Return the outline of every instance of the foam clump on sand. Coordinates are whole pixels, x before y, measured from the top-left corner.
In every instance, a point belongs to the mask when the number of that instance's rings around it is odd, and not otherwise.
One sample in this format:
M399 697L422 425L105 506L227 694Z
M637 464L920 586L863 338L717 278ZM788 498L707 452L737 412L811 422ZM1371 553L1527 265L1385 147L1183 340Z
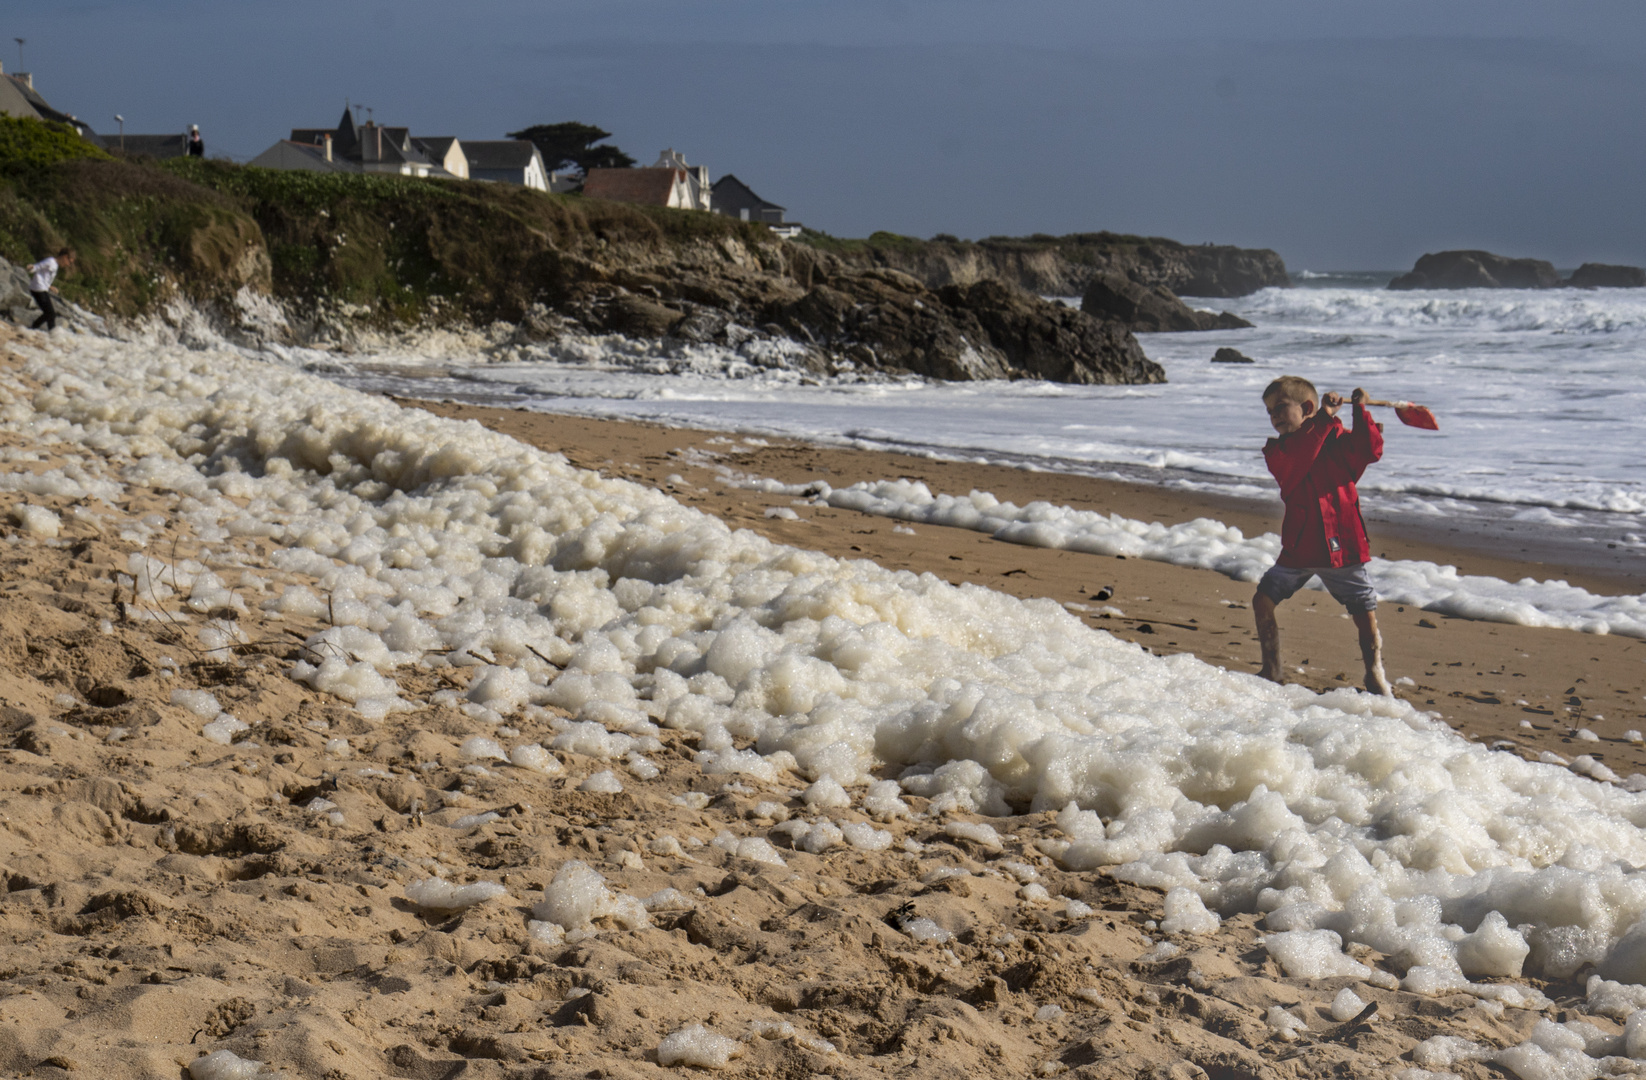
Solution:
M947 943L953 936L933 920L927 917L918 917L903 921L899 926L906 934L918 941L939 944Z
M893 837L889 831L876 829L867 822L853 822L841 827L841 834L846 843L857 850L868 851L884 851L892 845Z
M693 1024L663 1038L656 1050L658 1063L664 1067L684 1065L715 1070L727 1069L731 1059L742 1055L744 1048L739 1041L714 1033L700 1024Z
M1003 846L998 833L993 827L985 823L975 823L952 821L944 825L944 835L952 838L969 840L990 851L1001 851Z
M801 795L802 802L815 809L842 809L851 806L851 798L844 788L831 776L825 775L808 787Z
M202 727L201 734L210 741L224 745L231 745L236 734L248 730L250 726L228 713L224 712L218 714L213 720Z
M205 720L215 719L223 711L216 697L207 690L175 689L170 696L171 702L186 709Z
M585 862L573 860L562 865L545 889L543 900L533 906L532 913L537 921L554 924L567 932L589 928L595 918L609 917L627 929L638 929L651 925L646 907L641 900L628 895L615 893L607 886L606 879Z
M1199 895L1191 890L1181 887L1171 890L1166 896L1164 908L1164 918L1160 925L1161 931L1168 934L1187 933L1204 935L1216 932L1222 923L1217 914L1207 910Z
M1345 976L1363 978L1369 976L1372 970L1342 953L1342 937L1329 930L1289 931L1267 936L1263 941L1266 950L1281 966L1289 977L1317 979Z
M1265 1017L1265 1023L1275 1037L1288 1042L1294 1041L1308 1032L1307 1022L1277 1005L1269 1008Z
M514 766L547 775L557 775L564 772L564 767L556 757L537 743L518 745L509 752L508 759Z
M1334 998L1330 1008L1330 1015L1334 1021L1341 1023L1354 1019L1365 1007L1366 1003L1349 987L1343 987Z
M191 1080L270 1080L283 1075L262 1062L242 1058L225 1048L199 1058L188 1065L188 1072Z
M902 787L898 782L893 780L872 781L861 801L860 805L864 812L873 816L882 821L890 821L913 816L909 806L901 799Z
M1504 916L1495 910L1486 914L1476 931L1457 941L1456 960L1463 973L1469 976L1519 977L1530 947L1521 934L1509 927Z
M587 777L579 786L577 790L585 792L613 794L621 793L624 789L621 781L612 770L601 770Z
M728 831L723 831L714 838L712 845L734 856L777 866L786 865L781 855L771 843L762 837L738 837ZM819 843L830 834L824 833L819 836Z
M919 797L948 840L998 853L1005 843L993 826L964 817L1057 811L1057 833L1034 842L1068 872L1105 869L1119 881L1197 896L1207 916L1260 912L1281 965L1385 980L1342 952L1346 942L1381 952L1414 990L1461 989L1496 1002L1498 972L1565 980L1590 965L1610 982L1646 983L1646 794L1470 743L1409 704L1343 689L1321 694L1211 667L1186 654L1162 658L1089 627L1051 600L1029 600L774 544L633 483L596 475L470 422L449 421L245 356L80 337L20 346L26 370L4 373L7 425L35 424L129 462L120 482L179 492L179 522L211 544L256 535L276 569L311 577L310 594L291 594L292 613L325 603L331 621L289 673L374 720L412 706L410 687L469 669L427 702L500 727L506 711L557 707L546 749L619 760L653 751L660 725L695 738L703 770L771 784L809 777L812 815L850 808L819 803L854 794L865 816L912 817L902 796ZM1212 522L1175 535L1110 521L1123 553L1152 545L1260 567L1273 556ZM169 565L137 551L127 576L147 607L218 595L202 564ZM1627 633L1624 607L1600 608L1555 582L1497 598L1533 607L1515 616L1597 620ZM1013 512L977 498L950 503L955 514L1011 518L1013 540L1055 540L1070 523L1055 507ZM767 838L723 833L711 843L738 857L783 864ZM1419 583L1472 603L1485 586L1440 567ZM222 708L193 697L176 703L213 722ZM917 503L930 494L885 489L869 495ZM1184 895L1173 911L1200 918Z
M404 890L406 897L419 907L433 911L460 911L507 894L504 886L491 882L481 882L465 885L454 885L437 877L409 883Z
M818 855L843 840L843 832L829 820L823 820L813 823L798 819L794 819L780 824L771 831L776 835L787 837L793 849Z
M1590 975L1586 984L1586 1010L1592 1014L1609 1016L1619 1019L1627 1019L1635 1012L1646 1008L1646 986L1625 984L1605 979L1598 975Z
M291 677L321 692L351 703L370 719L380 720L389 713L409 711L412 707L400 698L400 684L385 676L364 659L351 663L337 656L328 656L317 666L303 659L292 665Z
M24 504L17 507L12 513L13 520L26 532L42 538L57 538L61 529L61 519L53 512L45 507L29 504Z

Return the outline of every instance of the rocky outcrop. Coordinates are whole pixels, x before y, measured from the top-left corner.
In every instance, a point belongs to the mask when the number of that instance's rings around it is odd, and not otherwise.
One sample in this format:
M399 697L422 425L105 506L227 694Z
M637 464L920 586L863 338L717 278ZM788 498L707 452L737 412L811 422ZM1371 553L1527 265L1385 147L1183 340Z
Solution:
M934 288L991 279L1006 282L1039 296L1082 296L1094 275L1103 272L1119 274L1145 286L1161 286L1180 296L1227 297L1247 295L1266 287L1287 287L1291 283L1282 258L1272 250L1216 245L1186 245L1169 239L1100 232L1062 236L998 237L974 242L942 237L928 241L879 232L865 241L841 241L818 234L805 234L805 240L855 266L898 269Z
M1235 349L1228 347L1220 347L1211 358L1211 363L1249 364L1253 364L1257 361Z
M1568 287L1583 288L1646 288L1646 269L1635 266L1583 263L1565 283Z
M1085 385L1165 382L1164 369L1148 359L1126 325L1052 302L992 279L931 289L910 275L887 268L862 269L828 253L791 243L752 244L742 236L707 245L691 243L663 251L638 243L597 247L594 259L563 254L556 266L558 299L538 335L548 337L578 329L742 347L755 338L787 338L804 346L803 366L822 375L858 371L907 372L944 380L1037 378Z
M606 309L626 314L642 307L659 327L672 310L676 319L664 331L675 336L733 344L755 324L763 332L789 337L811 346L814 369L832 373L853 369L910 372L947 381L1026 377L1081 384L1163 383L1164 370L1146 357L1134 337L1119 323L1104 321L992 281L931 291L909 276L890 270L859 272L813 266L811 288L791 299L776 299L756 308L728 290L707 307L700 304L713 293L705 281L690 282L695 300L672 299L639 303L632 296Z
M1478 288L1505 289L1545 289L1559 287L1562 283L1552 264L1544 260L1510 258L1483 251L1463 250L1426 254L1417 261L1413 271L1395 278L1387 287L1392 290L1441 289L1446 290Z
M916 280L895 271L879 271L831 275L791 302L773 305L766 313L771 321L799 340L810 342L843 359L869 369L901 369L936 378L956 380L1003 378L1011 376L1012 368L975 321L962 312L959 317Z
M1192 309L1161 285L1147 286L1133 281L1118 273L1103 271L1093 276L1083 296L1081 310L1098 318L1118 321L1133 332L1176 332L1250 328L1252 324L1228 312L1216 313Z
M435 328L480 332L500 350L588 332L722 345L749 362L826 373L881 371L945 379L1042 378L1081 383L1157 382L1164 377L1125 328L990 279L933 287L895 269L857 264L834 254L778 238L766 227L715 215L548 195L517 187L362 176L283 173L180 158L160 164L106 161L58 163L21 184L0 175L0 201L42 230L43 244L73 244L82 258L63 291L105 314L137 320L184 308L236 342L269 341L352 350L400 334ZM0 307L24 308L14 277L0 275Z
M1157 383L1166 381L1163 369L1145 356L1135 338L1123 325L1111 320L1099 320L1082 311L1046 301L996 281L981 281L969 286L949 285L937 293L953 312L966 314L975 320L1012 368L1037 378L1066 383L1099 384Z

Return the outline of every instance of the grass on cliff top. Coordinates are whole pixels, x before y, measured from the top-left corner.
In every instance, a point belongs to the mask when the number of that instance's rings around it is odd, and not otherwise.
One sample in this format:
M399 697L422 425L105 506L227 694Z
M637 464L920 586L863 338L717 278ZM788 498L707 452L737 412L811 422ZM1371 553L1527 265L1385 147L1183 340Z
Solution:
M886 231L876 231L865 239L838 238L822 231L803 227L796 240L818 250L840 255L847 255L880 249L890 249L913 252L929 245L927 241Z
M387 211L465 205L516 215L531 225L624 226L629 234L650 232L669 242L732 237L755 242L772 239L769 230L722 215L588 199L580 195L551 194L503 183L423 178L386 174L285 171L184 157L160 162L159 168L231 198L246 207L278 206L288 213L321 213L345 204L355 208L379 208Z
M256 221L266 241L276 296L345 302L369 310L384 322L409 323L429 318L516 319L534 303L564 301L576 275L578 260L620 264L667 259L680 245L736 239L751 249L779 242L766 227L718 215L539 192L516 185L378 174L283 171L182 158L165 162L158 168L218 193Z
M15 167L44 167L63 161L86 158L97 160L109 160L110 154L81 137L70 125L44 121L36 118L22 118L0 115L0 166Z

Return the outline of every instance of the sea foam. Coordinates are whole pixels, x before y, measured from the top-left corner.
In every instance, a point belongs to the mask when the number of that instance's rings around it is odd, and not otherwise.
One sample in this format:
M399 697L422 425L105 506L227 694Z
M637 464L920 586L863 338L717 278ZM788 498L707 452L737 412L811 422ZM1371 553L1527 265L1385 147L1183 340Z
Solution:
M358 633L339 663L366 667L382 685L363 698L347 680L313 683L362 709L409 701L395 679L403 666L474 666L487 688L460 706L487 717L550 702L577 711L575 743L620 758L654 738L639 702L697 741L703 770L743 770L815 784L879 816L906 807L884 776L947 822L947 840L997 851L1001 830L965 817L1055 810L1059 834L1038 843L1070 871L1110 867L1116 877L1170 892L1186 933L1207 913L1263 912L1272 947L1304 971L1363 971L1341 948L1358 941L1390 957L1410 989L1535 1003L1535 991L1473 980L1499 970L1566 978L1592 963L1607 982L1646 984L1646 798L1625 789L1471 744L1408 704L1342 689L1323 695L1213 668L1186 654L1162 658L1082 624L1058 605L770 543L635 484L598 476L471 423L450 421L241 357L82 338L31 349L25 377L0 372L0 425L54 445L96 450L89 468L127 486L161 486L183 495L176 514L208 549L255 536L278 570L308 574ZM578 934L606 914L628 928L648 924L643 903L611 891L591 868L566 865L546 892L539 921ZM765 836L724 832L712 842L736 857L783 863ZM155 593L191 587L161 560L145 556ZM495 740L481 759L507 756Z

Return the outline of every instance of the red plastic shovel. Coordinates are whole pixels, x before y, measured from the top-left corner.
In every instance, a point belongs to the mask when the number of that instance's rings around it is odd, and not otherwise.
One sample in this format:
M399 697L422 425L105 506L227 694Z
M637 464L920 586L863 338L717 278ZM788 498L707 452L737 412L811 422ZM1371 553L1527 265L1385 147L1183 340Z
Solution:
M1438 421L1429 408L1407 401L1366 400L1362 404L1372 406L1390 407L1394 409L1399 420L1405 425L1428 430L1439 430Z

